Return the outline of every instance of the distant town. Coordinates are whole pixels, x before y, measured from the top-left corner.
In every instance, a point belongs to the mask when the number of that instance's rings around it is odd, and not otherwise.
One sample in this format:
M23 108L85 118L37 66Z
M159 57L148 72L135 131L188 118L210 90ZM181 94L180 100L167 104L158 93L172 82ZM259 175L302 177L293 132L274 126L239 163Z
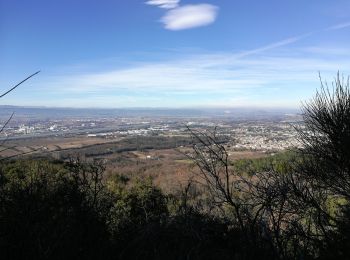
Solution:
M227 135L230 139L229 145L231 149L237 150L280 151L289 148L302 146L297 139L297 128L303 128L301 118L298 114L280 113L276 113L272 114L264 113L257 114L237 117L227 111L222 111L221 116L200 114L183 113L179 114L174 113L170 115L161 114L156 110L142 116L137 116L137 111L130 115L122 116L113 114L97 116L86 116L81 118L77 115L71 116L67 115L61 118L50 117L49 115L43 116L29 116L22 119L21 115L12 119L0 134L2 139L17 139L54 136L67 137L72 137L76 136L88 138L98 138L111 140L135 136L184 136L188 135L188 128L206 131L216 129L220 135ZM5 122L5 118L1 121Z

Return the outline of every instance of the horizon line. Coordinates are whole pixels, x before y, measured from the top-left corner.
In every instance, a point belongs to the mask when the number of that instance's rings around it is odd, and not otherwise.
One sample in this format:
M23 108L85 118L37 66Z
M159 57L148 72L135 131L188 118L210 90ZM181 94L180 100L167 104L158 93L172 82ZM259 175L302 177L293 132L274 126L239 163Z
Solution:
M161 106L157 107L146 107L142 106L138 107L139 106L125 107L81 107L59 106L39 106L19 105L15 105L1 104L0 107L4 107L25 108L50 109L88 109L105 110L122 109L124 110L129 109L133 109L133 110L137 109L158 110L165 109L170 110L193 109L199 109L197 110L204 109L269 109L273 110L280 109L286 109L290 110L292 109L296 110L300 110L301 106L298 107L294 106L258 106L260 105L252 106L193 106L165 107Z

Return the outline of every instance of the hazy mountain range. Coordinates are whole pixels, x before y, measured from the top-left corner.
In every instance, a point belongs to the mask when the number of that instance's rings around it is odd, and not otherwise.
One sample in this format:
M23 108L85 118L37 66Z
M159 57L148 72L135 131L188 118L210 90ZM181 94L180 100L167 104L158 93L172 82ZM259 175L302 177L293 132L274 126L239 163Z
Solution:
M0 106L0 119L6 119L13 113L15 114L15 118L40 119L55 119L78 118L98 118L121 117L204 117L222 117L236 119L240 120L245 119L250 120L278 118L283 118L286 116L297 116L300 111L296 109L276 108L180 108L176 109L172 108L125 108L111 109L89 108L63 108L41 107L32 107L10 106Z

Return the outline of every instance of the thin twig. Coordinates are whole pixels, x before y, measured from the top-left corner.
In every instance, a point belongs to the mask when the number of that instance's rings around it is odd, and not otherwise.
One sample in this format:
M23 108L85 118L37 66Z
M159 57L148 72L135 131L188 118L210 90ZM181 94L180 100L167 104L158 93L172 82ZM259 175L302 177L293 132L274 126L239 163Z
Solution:
M20 85L26 81L40 72L41 71L38 71L29 76L25 79L20 82L10 89L1 95L0 96L1 99L3 97L15 89Z

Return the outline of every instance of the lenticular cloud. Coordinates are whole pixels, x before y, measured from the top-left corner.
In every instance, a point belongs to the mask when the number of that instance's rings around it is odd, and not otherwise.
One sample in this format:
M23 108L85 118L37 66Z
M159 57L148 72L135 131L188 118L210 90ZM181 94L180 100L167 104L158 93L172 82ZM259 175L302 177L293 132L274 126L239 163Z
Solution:
M218 9L216 6L208 4L199 4L197 5L187 5L183 6L170 10L162 17L161 21L166 29L171 30L182 30L187 29L204 26L208 25L212 23L216 20Z
M150 0L145 3L149 5L154 5L159 7L161 8L170 9L178 7L180 0Z

